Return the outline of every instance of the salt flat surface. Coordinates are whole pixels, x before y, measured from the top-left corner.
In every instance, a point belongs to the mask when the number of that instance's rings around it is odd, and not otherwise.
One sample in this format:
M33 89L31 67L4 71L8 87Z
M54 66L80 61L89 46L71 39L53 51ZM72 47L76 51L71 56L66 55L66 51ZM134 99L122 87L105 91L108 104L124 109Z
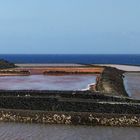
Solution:
M56 67L57 66L85 66L81 64L71 64L73 63L69 64L62 63L61 65L61 63L57 64L44 64L38 63L40 64L36 63L38 64L33 64L27 63L29 64L16 64L17 66L22 67L37 67L42 66L40 67L52 66Z
M114 67L121 70L130 71L140 71L140 66L134 66L128 65L124 65L110 64L94 64L92 65L99 66L97 65L102 66L107 66ZM17 66L24 67L41 67L52 66L50 67L55 66L55 67L58 66L74 66L72 67L77 66L85 66L87 65L77 64L16 64Z
M140 71L140 66L134 66L126 65L122 65L108 64L98 64L96 65L103 66L107 66L114 67L121 70L128 71Z

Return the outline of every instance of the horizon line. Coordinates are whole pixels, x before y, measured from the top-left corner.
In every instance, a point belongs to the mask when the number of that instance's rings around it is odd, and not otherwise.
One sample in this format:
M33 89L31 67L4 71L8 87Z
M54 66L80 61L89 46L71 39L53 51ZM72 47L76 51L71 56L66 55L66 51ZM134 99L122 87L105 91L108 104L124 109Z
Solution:
M44 53L37 53L39 54L35 53L28 53L30 54L24 53L3 53L1 54L0 52L0 55L140 55L140 53L123 53L125 54L121 53L111 53L113 54L110 53L106 54L108 53L104 53L90 54L82 54L76 53L78 54L71 54L73 53L69 54L65 53L66 54L62 53L62 54L57 53L59 54L48 53L50 54Z

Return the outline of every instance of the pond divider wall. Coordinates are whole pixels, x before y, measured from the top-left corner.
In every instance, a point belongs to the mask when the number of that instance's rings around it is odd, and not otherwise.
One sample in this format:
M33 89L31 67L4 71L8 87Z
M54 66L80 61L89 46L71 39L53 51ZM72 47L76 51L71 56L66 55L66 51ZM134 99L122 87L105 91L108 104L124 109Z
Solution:
M76 125L89 125L96 126L94 125L109 126L121 126L126 127L131 126L140 127L140 115L124 114L103 114L87 112L57 112L39 111L21 110L12 110L0 109L0 121L3 122L15 122L30 123L34 123L53 124L57 124Z
M121 96L128 96L127 92L126 91L123 82L124 84L123 80L124 76L123 75L124 71L116 69L117 68L109 67L105 67L103 72L102 72L100 76L97 77L96 84L96 90L102 92L104 94L114 95Z
M25 90L21 91L6 91L0 90L0 121L9 122L16 122L35 123L58 124L82 125L89 125L124 126L140 126L140 101L129 98L115 96L103 95L102 93L96 92L84 91L86 92L80 91L34 91Z

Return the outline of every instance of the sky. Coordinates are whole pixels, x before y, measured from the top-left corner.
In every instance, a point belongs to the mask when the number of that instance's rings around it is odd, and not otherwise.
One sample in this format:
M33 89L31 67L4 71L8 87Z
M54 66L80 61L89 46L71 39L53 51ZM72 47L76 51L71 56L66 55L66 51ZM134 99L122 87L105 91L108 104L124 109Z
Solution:
M0 3L0 53L3 54L140 54L140 0L2 0Z

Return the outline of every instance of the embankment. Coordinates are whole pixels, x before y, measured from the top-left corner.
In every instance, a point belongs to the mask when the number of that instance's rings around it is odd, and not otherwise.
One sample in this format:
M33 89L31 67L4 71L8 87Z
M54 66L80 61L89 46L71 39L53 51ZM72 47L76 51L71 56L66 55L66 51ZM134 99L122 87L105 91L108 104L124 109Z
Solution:
M11 70L8 69L4 70L0 70L0 76L26 76L30 75L30 72L27 70Z
M104 94L112 95L123 96L128 96L127 92L126 91L124 86L123 81L124 76L123 75L124 71L116 69L117 68L109 67L105 67L103 71L100 76L97 77L96 84L96 90L102 92Z

